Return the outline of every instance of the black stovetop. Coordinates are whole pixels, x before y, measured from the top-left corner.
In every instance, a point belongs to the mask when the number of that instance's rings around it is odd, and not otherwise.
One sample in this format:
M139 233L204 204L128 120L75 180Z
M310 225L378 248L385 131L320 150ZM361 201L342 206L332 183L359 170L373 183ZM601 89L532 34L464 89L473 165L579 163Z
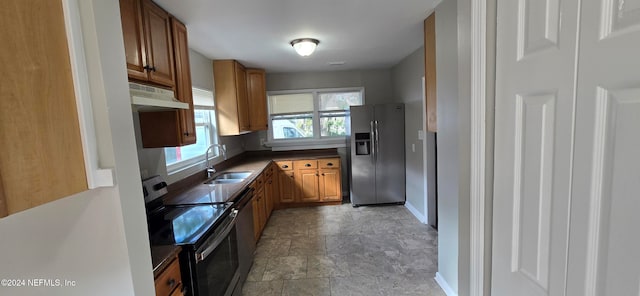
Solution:
M197 205L181 206L161 207L156 209L148 215L150 241L152 245L197 245L201 239L226 217L231 210L230 204L212 204L210 205Z

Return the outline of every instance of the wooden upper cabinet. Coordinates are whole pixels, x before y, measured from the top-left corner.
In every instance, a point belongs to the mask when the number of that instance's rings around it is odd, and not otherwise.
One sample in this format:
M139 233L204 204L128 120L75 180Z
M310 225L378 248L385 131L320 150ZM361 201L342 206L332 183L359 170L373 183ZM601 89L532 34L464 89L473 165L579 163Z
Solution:
M126 60L128 76L135 79L142 80L148 80L145 68L147 64L146 59L144 32L142 20L142 10L140 0L120 0L121 21L123 30L123 36L125 48Z
M190 66L187 28L184 24L175 18L171 18L172 32L175 57L176 83L176 96L179 101L189 104L189 109L185 110L179 110L180 130L181 145L187 145L196 143L196 131L194 113L192 86Z
M148 67L149 81L171 87L174 87L174 66L173 45L171 31L170 15L165 11L150 0L142 0L143 8L143 17L146 39L147 62L150 69Z
M437 132L437 97L436 62L435 16L433 12L424 22L424 40L425 62L425 79L426 105L427 131L433 132Z
M140 81L149 82L168 87L175 87L175 71L170 16L167 12L150 0L120 0L120 10L128 74L129 78Z
M240 131L250 131L249 109L247 89L247 85L246 68L237 62L234 64L235 70L234 72L236 77L236 89L238 101L239 115L238 114L239 119Z
M189 104L189 109L154 112L139 112L142 143L144 148L173 147L188 145L196 143L196 137L193 98L188 43L188 37L185 25L178 20L172 17L170 20L172 41L172 47L175 65L174 69L176 74L175 94L177 99L182 102Z
M250 123L250 130L254 131L261 130L268 130L268 125L267 102L266 92L265 71L261 69L247 69L247 83Z
M88 190L87 178L73 78L62 1L42 1L4 0L0 3L0 38L4 45L0 53L0 63L5 69L0 86L0 142L2 146L0 156L0 217L25 210L84 191ZM10 239L6 234L2 239Z
M249 120L247 94L246 79L246 70L241 64L234 60L215 60L213 64L214 79L217 109L218 130L220 135L224 136L233 135L237 135L249 132Z

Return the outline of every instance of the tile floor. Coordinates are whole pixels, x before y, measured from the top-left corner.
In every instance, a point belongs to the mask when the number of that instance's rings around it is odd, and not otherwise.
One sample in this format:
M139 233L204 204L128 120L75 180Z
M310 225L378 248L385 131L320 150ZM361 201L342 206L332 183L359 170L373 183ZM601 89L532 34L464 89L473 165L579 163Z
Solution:
M430 227L422 224L403 206L377 206L353 208L349 203L344 205L289 209L274 211L258 243L255 260L243 290L245 296L268 296L275 295L300 296L304 295L351 296L361 295L366 296L427 295L441 296L445 295L433 278L437 269L437 232Z

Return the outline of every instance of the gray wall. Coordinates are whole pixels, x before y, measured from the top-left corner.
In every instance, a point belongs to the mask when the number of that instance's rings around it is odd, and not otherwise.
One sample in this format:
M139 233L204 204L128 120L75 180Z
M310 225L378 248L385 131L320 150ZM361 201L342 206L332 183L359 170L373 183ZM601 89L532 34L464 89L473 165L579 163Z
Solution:
M424 119L425 115L423 87L424 65L424 47L421 47L391 69L391 73L394 97L398 101L405 104L405 144L406 166L406 190L407 202L406 206L412 210L422 222L426 223L428 215L425 206L427 194L435 195L435 138L433 133L425 133L425 140L419 139L418 131L424 132ZM424 155L423 151L425 144L427 148L428 170L424 170ZM426 193L423 181L430 177ZM411 148L415 144L415 150Z
M334 71L330 72L315 72L293 73L268 73L266 77L267 91L324 88L359 87L365 87L365 100L366 104L375 104L388 102L392 101L391 72L387 69L379 70Z
M438 190L439 244L438 248L439 276L459 295L469 295L469 260L470 222L469 218L470 188L469 172L470 166L470 75L471 66L470 39L471 0L444 0L436 9L436 50L438 113L437 159L438 165Z
M139 115L135 112L133 113L139 164L142 177L157 175L163 176L169 183L173 183L198 171L204 170L205 165L202 164L192 169L177 173L171 176L167 175L164 152L164 148L143 148L140 135ZM193 87L214 91L214 99L215 97L212 60L195 51L189 49L190 64L192 83ZM227 136L225 137L220 137L220 143L226 145L229 158L245 151L244 146L244 136Z
M436 51L437 83L437 117L438 133L437 142L438 150L437 161L439 165L437 169L438 179L438 215L439 219L438 256L438 273L454 291L458 292L458 188L459 176L458 165L459 161L458 156L458 74L457 45L457 4L455 0L444 0L436 9Z

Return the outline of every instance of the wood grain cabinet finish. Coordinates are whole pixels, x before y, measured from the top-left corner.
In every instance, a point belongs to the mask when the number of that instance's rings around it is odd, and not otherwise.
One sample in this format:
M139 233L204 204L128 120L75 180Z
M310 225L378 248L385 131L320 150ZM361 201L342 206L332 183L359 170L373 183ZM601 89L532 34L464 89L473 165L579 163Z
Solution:
M261 69L247 69L246 74L247 80L249 120L250 131L267 130L268 128L267 99L266 92L265 71Z
M147 66L146 55L146 48L144 34L144 30L142 18L142 8L140 0L119 0L120 5L121 19L126 59L127 71L129 78L145 81L148 80L148 75L145 67Z
M219 134L223 136L244 134L250 131L249 110L247 93L246 70L241 64L234 60L215 60L213 65L217 110L218 110L217 117Z
M297 191L297 184L296 186L294 171L288 170L290 171L279 171L278 174L279 199L278 200L280 204L294 203L296 201Z
M298 187L299 197L299 202L313 202L320 201L319 188L319 172L315 169L300 169L295 172L296 182L296 186Z
M424 41L425 63L425 81L426 105L427 131L433 132L437 132L437 95L436 64L436 50L435 27L435 13L432 13L424 22Z
M175 18L171 18L171 23L173 43L173 47L175 59L176 79L175 93L178 100L185 103L189 104L189 109L182 110L155 112L139 112L143 148L169 147L175 147L193 144L197 141L196 136L194 112L192 87L190 67L187 29L184 24Z
M341 176L339 167L334 169L319 169L319 195L320 201L342 201Z
M42 1L2 0L0 4L0 39L3 45L0 55L0 64L5 69L0 86L0 142L2 146L0 156L0 216L11 214L84 191L88 189L76 101L62 1Z
M156 296L163 296L182 295L182 285L179 261L176 256L171 263L155 278L155 284Z
M121 19L128 73L130 79L148 82L172 88L175 86L175 68L170 16L167 12L150 0L120 0Z

